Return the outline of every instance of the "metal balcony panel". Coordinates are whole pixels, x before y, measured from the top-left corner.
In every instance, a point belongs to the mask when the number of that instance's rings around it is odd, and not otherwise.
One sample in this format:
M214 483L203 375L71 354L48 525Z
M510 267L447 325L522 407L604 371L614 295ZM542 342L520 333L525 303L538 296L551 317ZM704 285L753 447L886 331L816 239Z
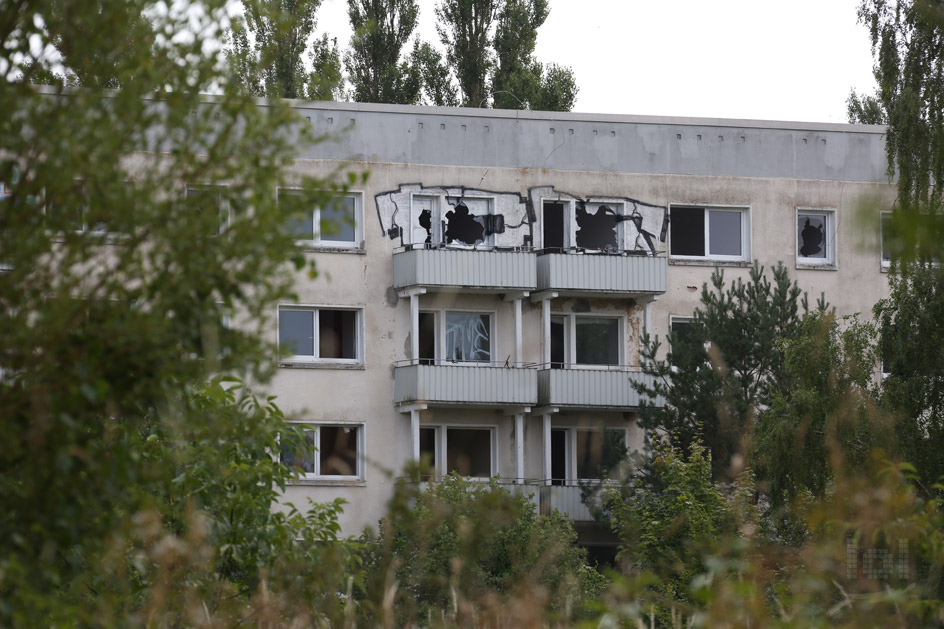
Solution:
M393 256L394 287L398 289L416 286L437 287L457 287L497 291L516 290L533 291L536 286L535 255L528 251L471 250L442 248L438 249L418 249L396 252Z
M664 293L666 289L667 258L647 256L567 253L550 253L537 256L537 276L538 290L551 290L563 292L588 292L630 294Z
M537 371L532 368L513 368L466 365L408 365L394 367L394 397L397 404L418 402L436 405L468 405L497 407L506 406L534 406L537 399Z
M538 404L543 406L586 408L634 409L639 407L640 396L632 386L632 382L651 381L652 377L639 372L622 370L586 369L543 369L538 372ZM662 400L656 400L655 404L662 404Z

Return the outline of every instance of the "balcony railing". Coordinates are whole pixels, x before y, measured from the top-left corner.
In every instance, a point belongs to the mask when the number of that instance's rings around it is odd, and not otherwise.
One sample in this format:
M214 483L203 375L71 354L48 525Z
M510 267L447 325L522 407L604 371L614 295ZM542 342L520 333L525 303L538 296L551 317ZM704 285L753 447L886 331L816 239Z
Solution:
M394 364L394 399L397 404L422 402L440 406L461 405L494 407L509 406L535 406L537 399L537 372L532 363L487 362L457 363L442 361L404 361Z
M537 289L573 293L652 294L666 292L667 258L641 255L637 252L582 252L578 250L544 250L538 253L536 263Z
M533 291L536 286L535 255L529 250L507 250L492 248L466 249L444 247L440 248L414 248L394 252L393 259L394 288L401 289L415 287L453 287L497 292L514 290Z
M597 366L563 364L558 368L540 367L537 377L538 393L538 405L545 406L580 408L597 408L630 409L638 408L640 404L640 395L633 386L633 382L653 384L653 377L621 365ZM664 404L658 399L651 402L657 405Z

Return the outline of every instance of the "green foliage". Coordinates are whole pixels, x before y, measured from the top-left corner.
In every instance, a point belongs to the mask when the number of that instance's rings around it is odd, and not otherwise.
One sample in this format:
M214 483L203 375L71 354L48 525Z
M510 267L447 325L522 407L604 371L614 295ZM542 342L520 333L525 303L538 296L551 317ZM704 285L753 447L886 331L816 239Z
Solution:
M502 0L445 0L436 7L437 31L442 42L446 49L446 57L458 81L462 107L477 107L490 96L487 81L494 62L492 27L501 6Z
M869 411L872 406L871 390L875 371L874 328L852 316L838 321L833 313L819 312L803 318L795 336L783 339L777 351L783 353L783 376L781 385L771 393L769 407L759 414L754 431L756 476L771 503L776 508L807 495L820 497L825 494L835 468L857 469L862 467L874 447L882 441L872 432L880 429L870 421Z
M424 99L423 104L441 106L455 107L459 106L459 99L452 84L450 69L442 54L427 42L421 43L416 39L411 56L411 61L420 72L422 78Z
M411 483L401 483L386 519L381 522L377 539L370 542L367 563L372 579L365 594L376 625L393 622L394 609L397 623L463 624L476 609L494 610L521 603L521 613L542 619L546 613L564 620L579 612L603 587L602 577L586 564L585 552L577 548L575 530L561 514L539 515L528 496L510 493L494 480L486 485L452 475L420 491Z
M644 335L641 353L644 372L656 377L653 386L642 382L633 384L644 397L640 410L640 424L647 429L659 429L685 449L697 440L702 440L711 453L712 466L716 477L726 473L735 454L750 452L742 447L742 438L749 433L760 409L769 406L773 392L784 385L783 355L777 344L797 336L801 319L807 311L806 298L782 264L773 269L773 282L764 273L764 268L754 263L747 283L739 279L726 288L722 270L713 272L711 287L705 284L702 289L701 306L695 310L693 323L683 339L670 333L668 353L661 358L659 340ZM662 397L666 403L662 407L645 400L646 396L651 399Z
M415 0L348 0L348 13L353 32L350 51L345 54L345 63L352 85L354 100L360 102L416 104L419 98L422 85L422 72L413 59L401 62L401 52L417 26L418 6Z
M879 93L873 96L866 94L859 95L855 90L852 90L847 100L847 119L850 124L858 124L881 125L887 124L887 115L881 103Z

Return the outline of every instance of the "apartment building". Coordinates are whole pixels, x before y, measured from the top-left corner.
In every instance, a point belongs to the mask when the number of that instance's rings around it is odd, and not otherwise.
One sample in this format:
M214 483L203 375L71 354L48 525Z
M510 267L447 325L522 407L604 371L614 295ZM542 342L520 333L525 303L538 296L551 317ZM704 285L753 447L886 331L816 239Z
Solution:
M811 296L824 292L840 314L868 311L888 291L879 230L880 212L892 208L895 189L888 183L882 127L757 121L667 118L336 103L294 102L301 119L332 138L298 154L289 179L333 173L340 166L370 173L365 185L290 227L321 273L315 281L299 274L296 302L272 304L271 342L281 347L279 372L270 387L289 417L309 430L310 451L281 455L304 470L303 477L288 487L284 499L300 506L307 501L345 497L344 533L354 534L381 518L395 478L409 461L428 456L438 477L452 470L473 478L495 477L533 493L543 508L558 507L578 523L591 519L580 499L579 480L594 478L613 453L642 446L643 434L635 422L639 399L630 383L640 378L639 345L643 332L663 336L698 306L701 286L720 265L728 278L746 277L753 259L769 267L781 260ZM298 204L297 190L279 189L279 203Z

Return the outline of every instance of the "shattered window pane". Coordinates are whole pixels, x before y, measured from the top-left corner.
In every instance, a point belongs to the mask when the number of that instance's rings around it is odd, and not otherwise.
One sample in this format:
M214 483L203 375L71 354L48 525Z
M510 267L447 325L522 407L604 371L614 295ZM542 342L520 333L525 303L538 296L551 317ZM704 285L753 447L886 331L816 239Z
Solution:
M485 236L485 230L484 217L472 215L466 203L459 202L456 206L445 214L446 228L445 234L447 243L457 242L468 245L473 245L484 242Z
M446 312L445 359L453 361L487 361L491 360L490 345L490 318L488 314L472 313Z
M826 234L827 218L826 214L819 214L799 213L798 218L797 232L798 236L798 251L800 256L806 258L827 259L827 238Z
M279 342L285 348L289 355L314 356L314 311L279 309Z
M617 213L607 205L598 205L578 203L576 210L575 221L577 225L576 240L576 245L581 248L599 250L614 250L618 248L617 239Z
M355 198L351 196L345 196L334 199L321 209L320 226L320 237L322 241L343 242L355 242Z
M709 253L713 255L742 256L742 248L741 224L742 212L734 210L709 210Z
M615 318L591 317L576 317L575 325L576 363L581 364L604 365L619 365L619 320Z
M459 475L486 478L491 476L491 429L469 429L449 428L447 434L447 472L455 472Z
M696 256L705 256L705 225L704 210L700 208L672 207L670 215L671 242L671 255Z
M320 429L320 447L318 452L320 460L320 474L327 476L355 476L357 472L357 454L358 426L324 426Z

